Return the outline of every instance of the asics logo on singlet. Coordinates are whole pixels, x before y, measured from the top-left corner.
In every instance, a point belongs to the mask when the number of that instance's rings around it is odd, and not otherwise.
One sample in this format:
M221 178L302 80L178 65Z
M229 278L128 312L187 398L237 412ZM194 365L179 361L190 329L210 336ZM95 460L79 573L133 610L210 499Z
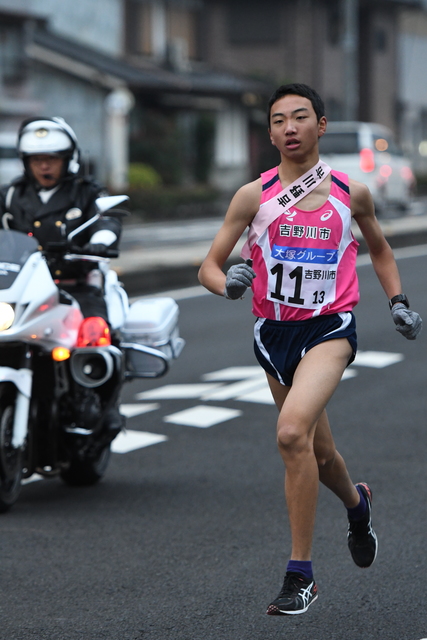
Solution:
M320 218L321 221L326 221L333 215L333 211L331 210L327 210L329 211L324 212Z
M326 221L330 219L333 214L333 210L328 210L321 215L320 220L322 221ZM285 216L288 221L292 221L294 217L298 214L298 211L295 211L291 212L286 212Z
M298 211L294 211L285 214L287 219L287 220L292 221L293 218L297 215Z

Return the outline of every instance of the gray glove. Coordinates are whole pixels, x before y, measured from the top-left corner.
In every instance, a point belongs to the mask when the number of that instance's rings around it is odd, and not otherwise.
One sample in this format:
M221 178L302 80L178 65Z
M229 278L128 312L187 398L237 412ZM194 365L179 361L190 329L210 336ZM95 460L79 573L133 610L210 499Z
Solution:
M224 296L229 299L235 300L242 297L248 287L250 287L253 279L256 275L252 267L245 263L239 263L241 264L231 266L226 275L226 282Z
M415 340L422 328L422 320L418 313L410 310L403 303L398 303L392 306L391 312L393 320L397 326L396 325L396 330L402 334L406 338L410 340Z

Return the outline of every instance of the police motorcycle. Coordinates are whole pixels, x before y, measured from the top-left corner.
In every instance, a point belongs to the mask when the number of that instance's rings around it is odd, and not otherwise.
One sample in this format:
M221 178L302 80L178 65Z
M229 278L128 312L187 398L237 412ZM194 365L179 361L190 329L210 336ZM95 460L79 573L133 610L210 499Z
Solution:
M121 215L120 209L109 210L127 199L127 195L97 198L97 214L69 234L64 243L50 243L42 253L34 237L12 230L0 230L0 513L6 512L18 499L22 481L36 473L45 477L60 476L68 485L90 485L96 483L105 473L110 457L111 436L102 422L124 380L159 377L166 373L172 360L178 357L184 345L178 329L178 304L171 298L140 299L130 305L115 271L108 268L110 258L118 256L110 250L106 257L84 255L72 245L74 237L96 221L109 209L108 215ZM99 317L84 318L76 300L60 288L53 277L59 265L72 261L96 263L103 281L109 323Z

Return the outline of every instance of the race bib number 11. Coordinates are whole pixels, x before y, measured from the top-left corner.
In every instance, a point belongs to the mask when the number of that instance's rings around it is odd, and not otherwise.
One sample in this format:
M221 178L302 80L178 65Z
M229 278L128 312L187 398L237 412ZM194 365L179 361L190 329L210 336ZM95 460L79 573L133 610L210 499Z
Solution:
M285 247L274 245L269 262L268 289L267 297L270 301L297 307L303 307L309 309L318 309L334 301L336 285L336 277L338 262L338 251L333 249L324 249Z

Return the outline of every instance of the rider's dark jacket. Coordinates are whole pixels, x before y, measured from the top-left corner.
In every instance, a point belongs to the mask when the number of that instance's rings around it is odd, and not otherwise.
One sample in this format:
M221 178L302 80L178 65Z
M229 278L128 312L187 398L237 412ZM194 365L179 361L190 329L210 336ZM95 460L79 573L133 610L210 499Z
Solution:
M0 207L1 227L13 229L33 234L40 244L41 248L45 249L48 242L57 242L65 239L67 235L95 214L95 201L98 197L108 195L105 189L91 177L71 176L64 179L59 188L45 204L41 201L33 181L22 175L10 183L0 188ZM121 223L115 218L104 217L72 240L80 247L87 243L95 232L102 229L110 229L120 238ZM110 247L117 248L117 242ZM9 199L10 205L6 206Z
M60 242L65 240L69 233L94 216L96 212L95 201L98 197L109 195L105 189L91 177L70 175L65 178L47 203L43 203L38 194L36 184L23 174L7 185L0 187L0 228L16 230L32 235L38 240L40 250L46 250L49 242ZM86 284L86 277L89 270L95 267L94 263L64 262L58 266L55 262L55 267L50 263L52 275L58 280L61 287L74 295L79 301L84 315L100 315L107 319L105 303L101 292ZM113 231L118 238L110 248L117 249L122 225L117 218L103 217L74 238L72 243L82 248L88 242L96 231L107 229Z

